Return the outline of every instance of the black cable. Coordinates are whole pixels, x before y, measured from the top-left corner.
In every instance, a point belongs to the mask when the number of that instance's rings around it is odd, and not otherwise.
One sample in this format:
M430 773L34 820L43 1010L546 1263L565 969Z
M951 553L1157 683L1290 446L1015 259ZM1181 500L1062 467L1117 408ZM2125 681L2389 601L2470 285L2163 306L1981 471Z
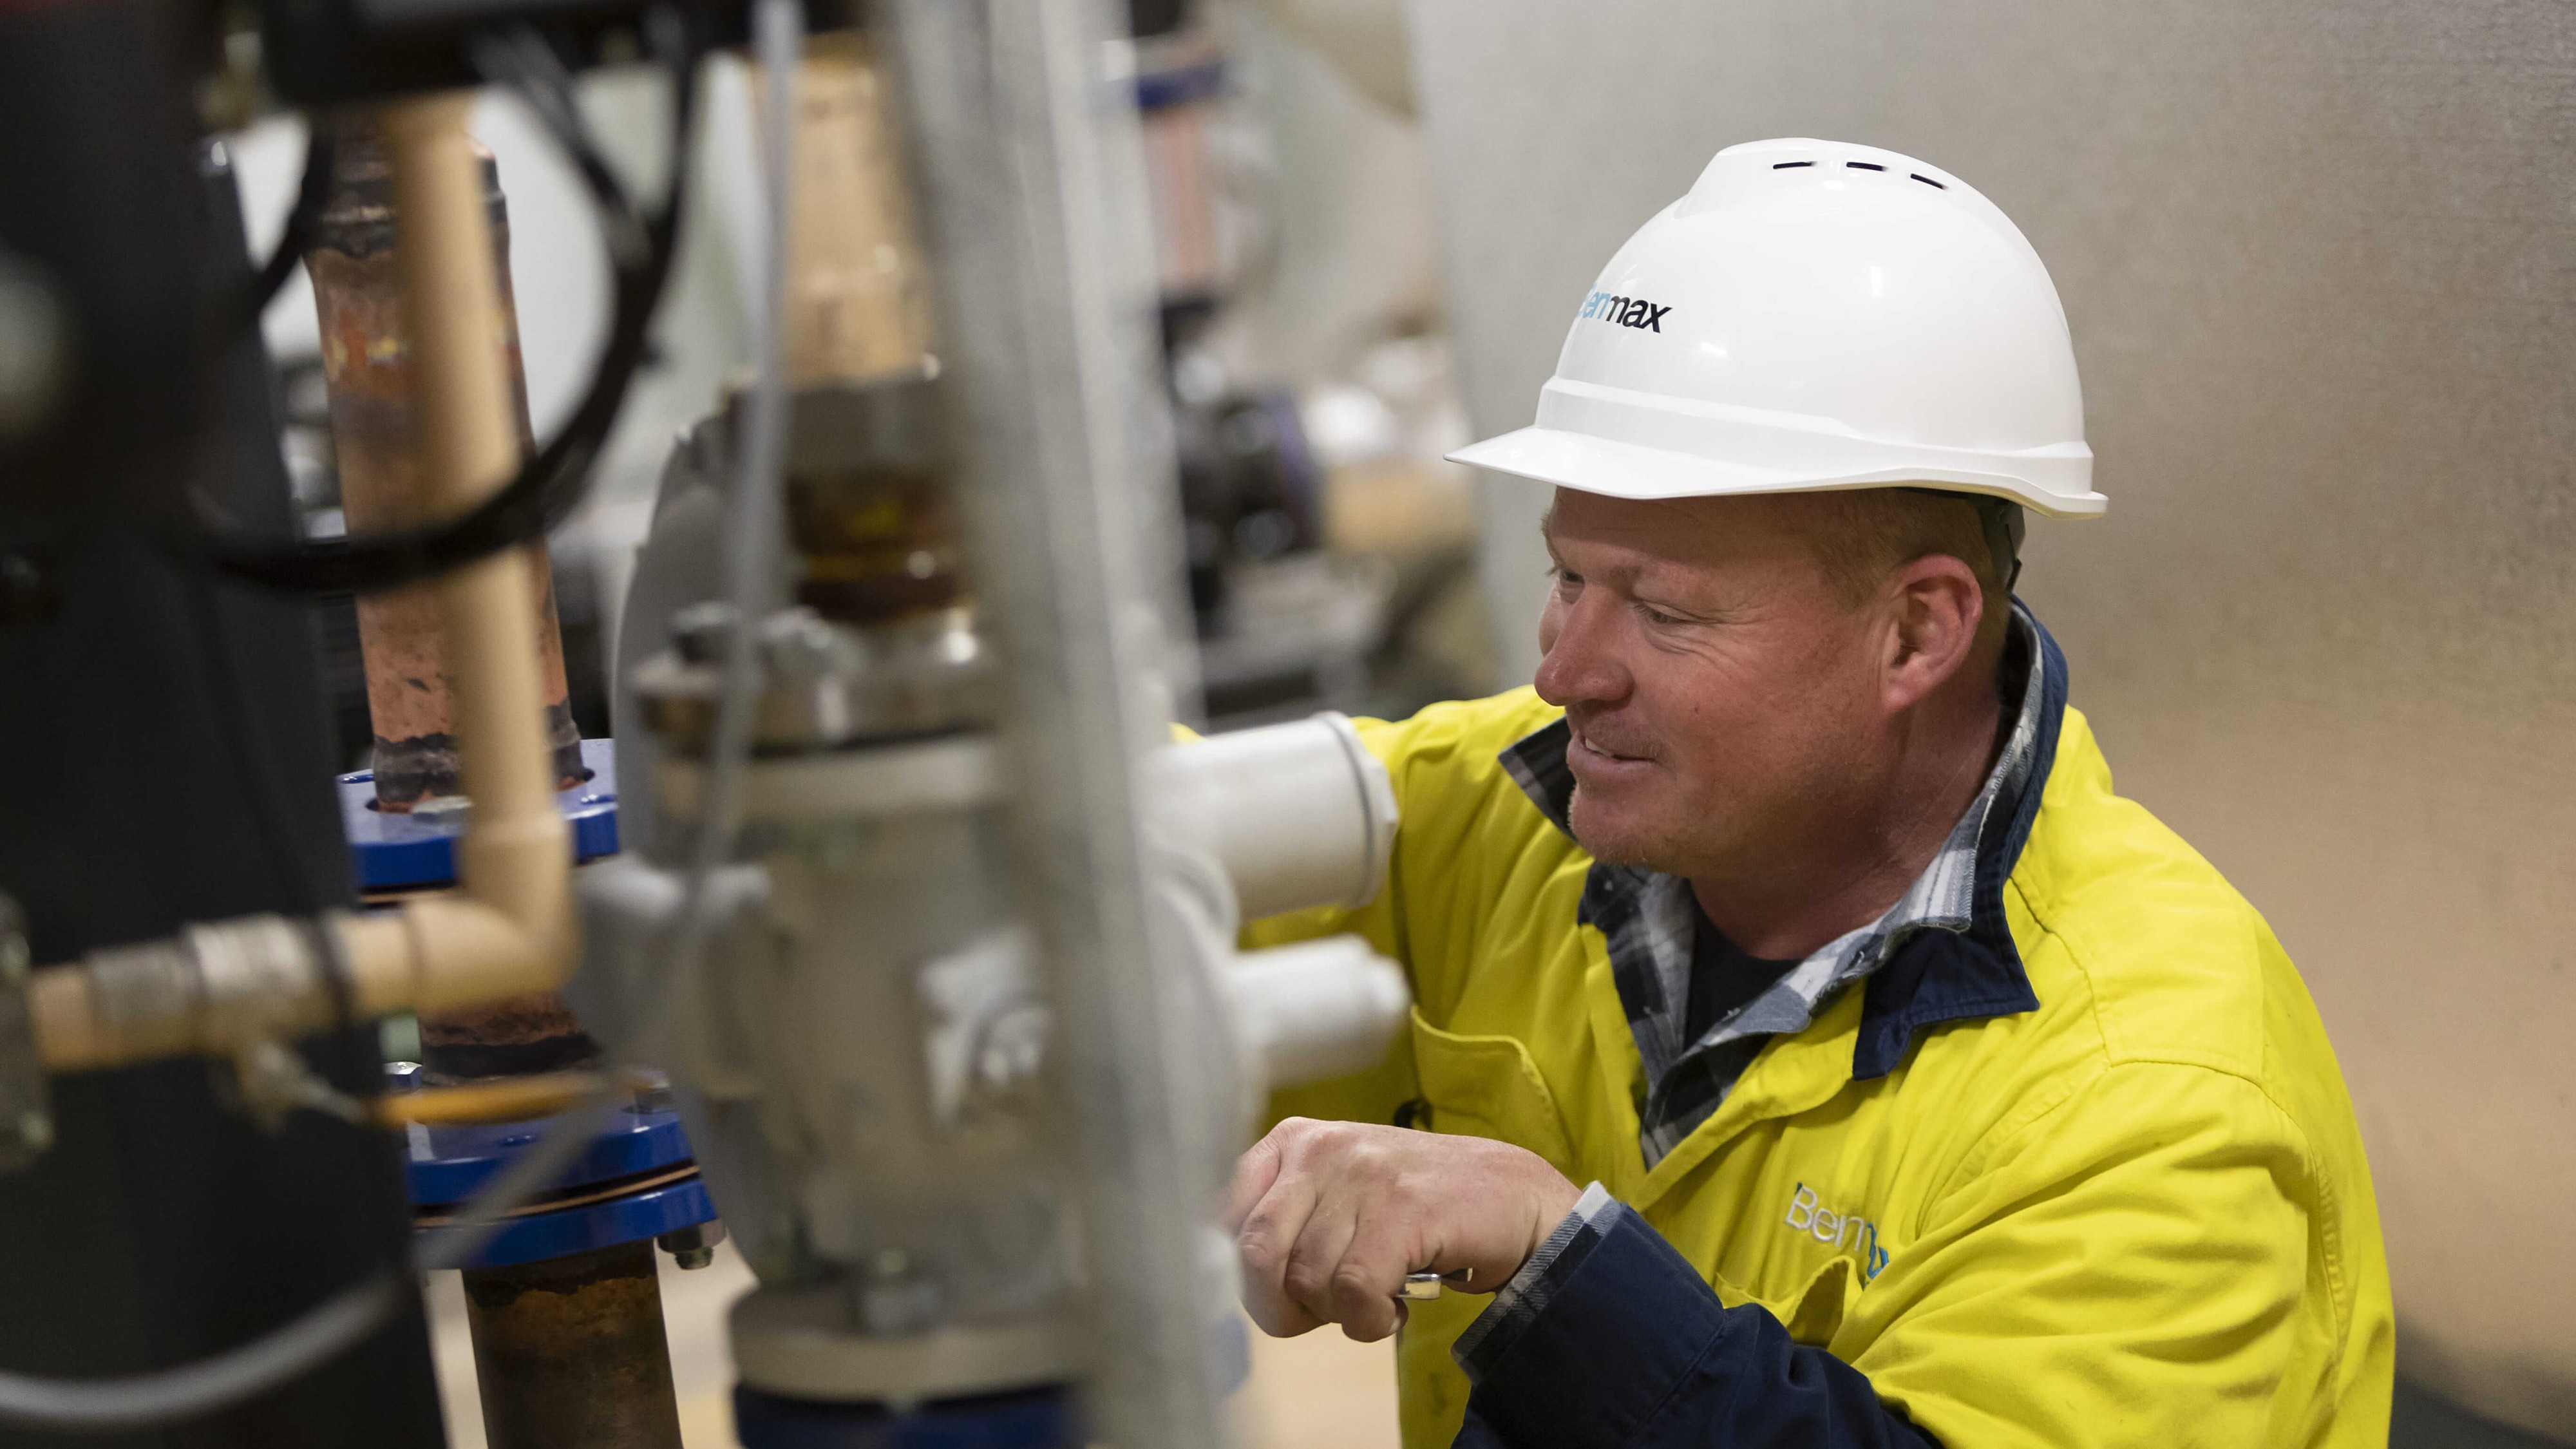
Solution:
M259 270L232 293L215 318L217 349L245 328L256 327L266 307L296 268L318 231L320 218L329 201L336 149L331 134L317 121L309 125L307 146L298 193L276 245Z
M462 518L431 527L356 537L336 546L254 545L219 538L212 546L214 561L227 572L273 587L303 592L370 592L426 579L500 550L541 538L576 507L634 376L649 352L649 329L674 258L678 223L684 209L700 47L680 10L658 6L645 17L646 44L672 74L672 174L663 202L641 221L643 255L625 255L617 237L634 212L573 106L567 73L535 63L515 38L476 48L478 62L490 55L506 73L493 79L544 94L536 109L589 186L608 230L615 282L610 334L594 368L591 385L563 428L529 460L506 486Z
M613 263L630 264L650 256L653 239L617 175L602 156L578 104L571 75L554 49L534 27L522 23L476 37L469 47L476 70L488 80L509 86L527 105L574 164L598 211Z

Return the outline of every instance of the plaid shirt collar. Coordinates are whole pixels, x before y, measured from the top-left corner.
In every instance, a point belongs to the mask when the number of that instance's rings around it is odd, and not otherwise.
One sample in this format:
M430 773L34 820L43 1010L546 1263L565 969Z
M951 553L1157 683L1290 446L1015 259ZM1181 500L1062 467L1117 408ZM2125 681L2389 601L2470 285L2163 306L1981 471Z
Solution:
M1828 1001L1853 983L1871 977L1854 1064L1855 1079L1884 1075L1900 1061L1916 1032L1942 1021L2036 1008L2002 912L2001 889L2028 834L2054 753L2066 696L2064 660L2053 640L2016 599L2005 657L2005 687L2020 692L2015 722L1984 787L1907 893L1880 918L1819 948L1776 983L1689 1042L1681 1039L1697 919L1687 881L1640 867L1593 863L1587 877L1578 919L1603 931L1615 981L1642 1059L1648 1096L1640 1109L1640 1144L1651 1167L1712 1114L1768 1039L1805 1029ZM1564 760L1571 727L1561 718L1502 751L1500 763L1548 818L1566 832L1574 781Z

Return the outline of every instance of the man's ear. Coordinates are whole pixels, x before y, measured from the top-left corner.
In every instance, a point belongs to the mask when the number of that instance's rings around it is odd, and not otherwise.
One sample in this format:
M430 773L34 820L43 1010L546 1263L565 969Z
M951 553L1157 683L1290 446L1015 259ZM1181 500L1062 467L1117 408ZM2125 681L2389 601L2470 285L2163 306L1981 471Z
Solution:
M1891 574L1884 597L1891 612L1882 676L1884 699L1891 711L1908 708L1933 692L1965 666L1973 652L1984 613L1984 589L1970 566L1953 555L1934 553L1905 564Z

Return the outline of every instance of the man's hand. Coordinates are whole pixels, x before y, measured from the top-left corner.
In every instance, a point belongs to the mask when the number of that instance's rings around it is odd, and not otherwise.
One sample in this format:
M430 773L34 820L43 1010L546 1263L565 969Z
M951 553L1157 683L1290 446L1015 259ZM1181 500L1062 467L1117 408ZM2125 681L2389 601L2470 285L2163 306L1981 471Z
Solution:
M1497 1141L1380 1126L1289 1118L1240 1158L1227 1203L1227 1225L1235 1232L1244 1273L1245 1307L1265 1332L1286 1338L1335 1321L1356 1341L1382 1340L1405 1321L1396 1295L1408 1273L1427 1269L1449 1274L1471 1269L1470 1291L1492 1292L1508 1281L1581 1196L1580 1190L1532 1152Z

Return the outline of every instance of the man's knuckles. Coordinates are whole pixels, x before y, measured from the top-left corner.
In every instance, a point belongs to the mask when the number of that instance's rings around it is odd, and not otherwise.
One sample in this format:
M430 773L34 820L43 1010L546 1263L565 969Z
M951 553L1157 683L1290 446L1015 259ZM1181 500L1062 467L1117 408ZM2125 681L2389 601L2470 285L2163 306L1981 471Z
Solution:
M1278 1300L1248 1302L1245 1308L1256 1324L1267 1336L1282 1338L1297 1336L1318 1326L1323 1321L1292 1303Z
M1336 1274L1335 1265L1317 1262L1307 1258L1295 1258L1288 1263L1282 1275L1282 1283L1287 1296L1299 1304L1318 1310L1329 1307L1332 1301L1331 1292Z
M1389 1315L1397 1291L1401 1286L1400 1275L1392 1277L1377 1265L1347 1257L1329 1274L1328 1289L1339 1318L1344 1322L1362 1321L1375 1322Z
M1267 1140L1275 1140L1282 1157L1284 1171L1331 1172L1346 1164L1366 1141L1366 1130L1357 1124L1292 1118L1283 1120Z
M1256 1212L1246 1220L1237 1237L1238 1254L1246 1271L1258 1279L1275 1280L1286 1267L1298 1224L1283 1223L1276 1215Z

